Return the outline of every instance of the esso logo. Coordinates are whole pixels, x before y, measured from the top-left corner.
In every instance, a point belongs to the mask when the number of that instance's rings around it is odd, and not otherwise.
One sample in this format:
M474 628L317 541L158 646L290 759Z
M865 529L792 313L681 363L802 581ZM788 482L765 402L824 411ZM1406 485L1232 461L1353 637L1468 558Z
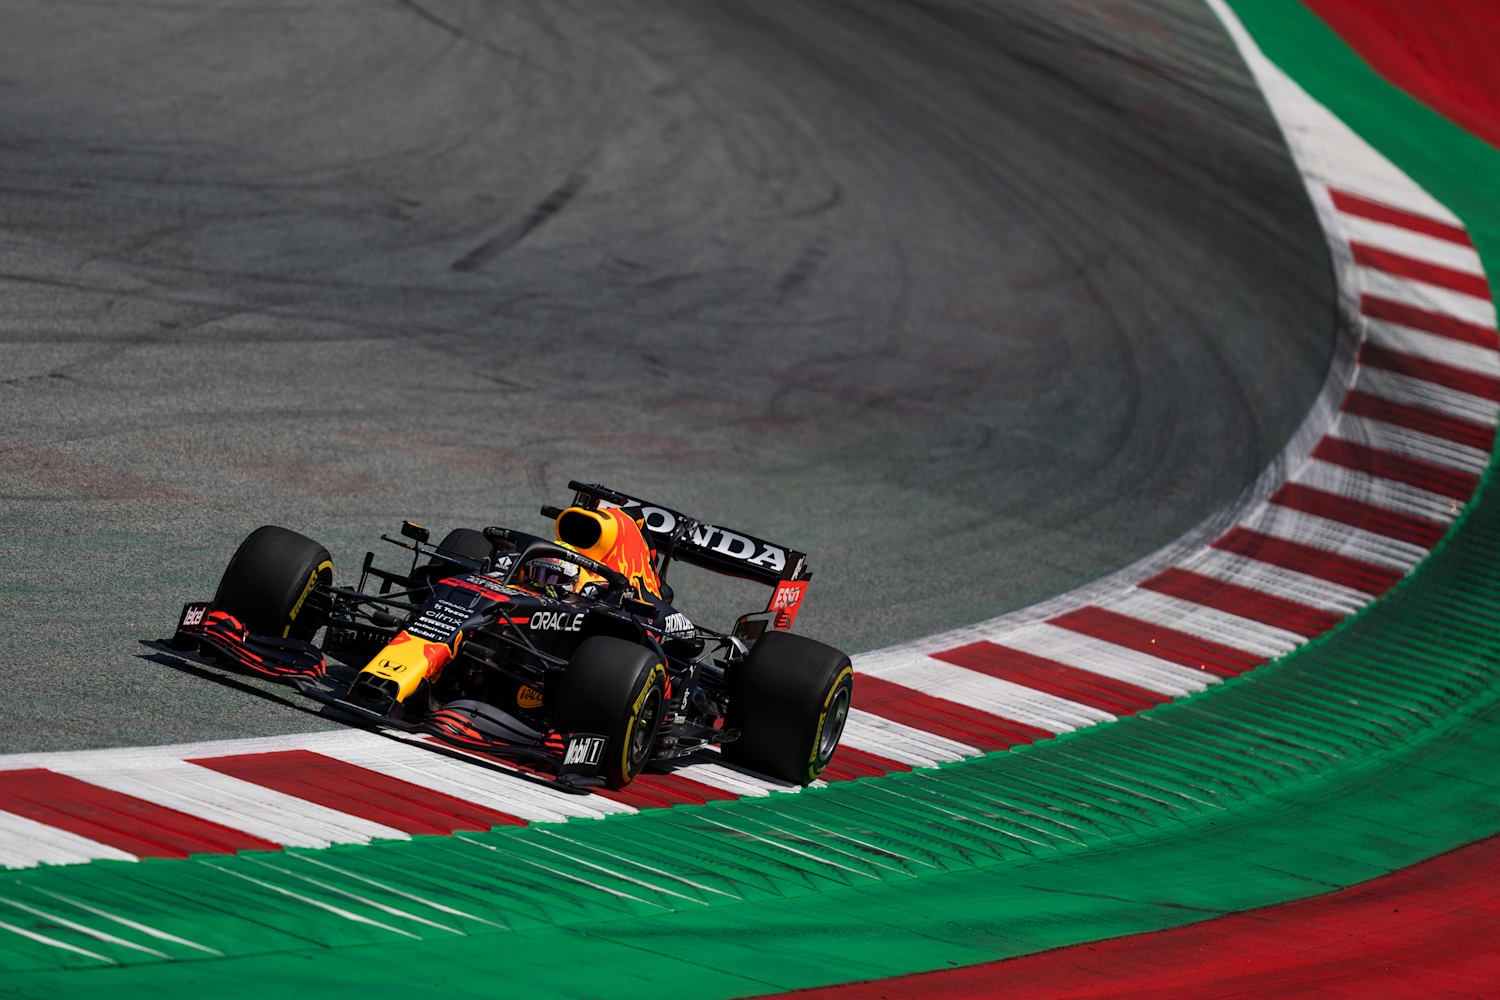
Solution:
M799 603L806 588L806 582L793 583L781 582L778 587L769 606L768 610L779 610L793 607Z

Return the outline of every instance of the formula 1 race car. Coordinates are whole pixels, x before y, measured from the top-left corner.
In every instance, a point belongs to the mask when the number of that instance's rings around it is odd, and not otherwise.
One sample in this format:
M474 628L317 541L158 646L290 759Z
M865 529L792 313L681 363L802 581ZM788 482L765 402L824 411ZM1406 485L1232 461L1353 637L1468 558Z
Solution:
M830 646L790 633L811 576L804 554L595 484L570 483L574 500L568 508L542 507L556 530L551 539L507 528L454 529L434 547L426 530L408 520L397 537L380 537L413 553L405 573L377 568L367 552L356 588L334 586L332 558L321 544L283 527L262 526L244 540L227 566L213 601L186 604L170 646L180 652L196 651L293 684L333 713L374 728L424 737L546 775L568 790L625 786L648 765L720 746L724 761L787 782L806 784L823 772L839 743L852 698L851 659ZM666 573L675 559L774 588L766 610L742 615L727 634L697 625L674 607Z

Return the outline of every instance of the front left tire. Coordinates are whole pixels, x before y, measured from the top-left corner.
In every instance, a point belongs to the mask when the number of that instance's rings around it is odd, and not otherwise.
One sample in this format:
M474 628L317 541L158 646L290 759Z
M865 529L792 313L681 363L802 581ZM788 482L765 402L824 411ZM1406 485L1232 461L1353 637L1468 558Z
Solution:
M562 677L554 705L555 718L559 729L566 733L587 732L607 737L600 769L607 788L621 789L636 777L650 759L666 708L666 673L664 663L655 652L636 643L614 637L596 636L581 641Z
M265 525L253 531L240 545L226 568L213 601L214 610L227 612L242 622L251 634L309 640L323 623L317 609L307 600L317 584L332 585L334 564L326 548L314 540L284 527Z

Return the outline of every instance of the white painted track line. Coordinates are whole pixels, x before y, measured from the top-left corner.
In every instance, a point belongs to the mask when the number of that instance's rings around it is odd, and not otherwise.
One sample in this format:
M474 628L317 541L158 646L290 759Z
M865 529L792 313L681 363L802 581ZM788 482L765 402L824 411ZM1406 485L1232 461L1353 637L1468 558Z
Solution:
M671 772L698 782L743 796L762 797L777 792L796 792L801 790L798 786L748 773L716 760L694 760L690 763L676 767ZM706 748L699 753L705 758L717 758L719 754L717 748Z

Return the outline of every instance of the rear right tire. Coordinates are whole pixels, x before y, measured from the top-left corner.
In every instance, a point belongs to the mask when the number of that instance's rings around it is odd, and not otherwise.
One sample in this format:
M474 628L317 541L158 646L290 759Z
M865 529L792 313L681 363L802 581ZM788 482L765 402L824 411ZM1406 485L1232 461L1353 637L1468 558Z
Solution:
M494 552L494 545L478 530L466 528L457 528L450 531L439 544L438 548L453 554L477 560L487 559ZM430 561L427 565L453 568L450 564L435 559Z
M768 776L803 785L817 779L830 761L838 745L852 702L852 665L848 656L826 644L785 632L773 631L761 635L746 657L729 671L725 727L739 731L739 738L722 745L724 759Z

